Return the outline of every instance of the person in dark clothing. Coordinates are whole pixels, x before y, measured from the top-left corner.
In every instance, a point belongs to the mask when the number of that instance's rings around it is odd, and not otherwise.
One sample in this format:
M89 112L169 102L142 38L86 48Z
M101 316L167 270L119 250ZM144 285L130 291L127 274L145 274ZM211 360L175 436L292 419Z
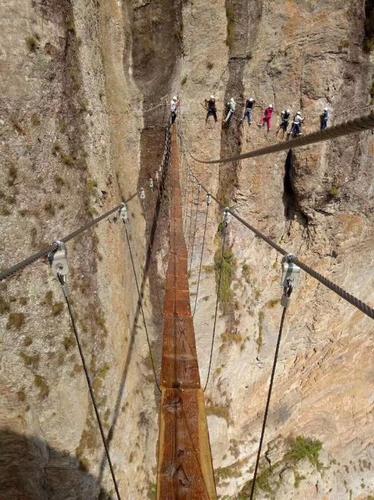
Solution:
M290 134L292 138L295 138L301 135L302 135L302 125L304 121L304 119L302 116L300 111L298 112L297 112L294 118L292 123L291 130L288 135L289 136Z
M320 129L321 131L326 129L328 125L329 115L328 108L324 108L323 112L320 116Z
M177 116L177 112L179 105L179 101L177 97L178 96L174 96L172 100L171 99L170 109L171 123L172 125L175 121Z
M289 125L290 115L291 111L288 109L281 111L281 120L278 128L276 134L277 137L278 135L278 134L282 129L283 133L283 138L286 133Z
M207 108L206 123L208 122L208 118L211 116L213 116L215 122L217 122L217 110L216 105L215 98L212 94L209 99L210 100L205 100L206 108Z
M240 124L247 118L248 123L249 127L252 123L253 119L253 112L255 104L255 100L252 98L246 99L245 110L243 117L240 122Z

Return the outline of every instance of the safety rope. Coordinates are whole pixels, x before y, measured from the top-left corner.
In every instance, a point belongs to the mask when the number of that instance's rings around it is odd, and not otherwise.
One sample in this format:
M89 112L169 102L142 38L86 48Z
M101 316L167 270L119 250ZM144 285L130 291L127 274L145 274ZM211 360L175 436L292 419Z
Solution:
M333 282L316 271L293 255L293 262L311 276L349 303L369 317L374 319L374 308L365 303ZM290 253L249 223L239 216L234 208L227 208L227 211L238 221L246 227L258 237L264 241L279 253L283 255L289 255ZM208 194L209 192L207 188L203 185L193 172L187 161L186 162L187 164L192 176L197 184L200 184L203 190ZM211 193L212 198L221 208L225 208L224 204Z
M189 272L191 272L193 259L195 243L196 235L197 222L198 214L200 199L201 188L198 184L198 191L197 196L196 209L194 221L194 225L192 237L191 254L189 266Z
M89 391L91 400L94 410L101 437L105 451L106 458L108 462L112 479L118 500L122 500L121 499L115 474L110 455L109 449L107 445L102 423L97 405L93 388L89 374L86 361L80 341L78 332L68 294L60 275L57 276L61 286L69 314L71 323L78 349L81 361Z
M207 388L209 381L212 364L214 348L214 344L216 332L216 328L221 290L222 275L223 271L224 263L224 255L226 238L227 222L227 212L225 209L224 214L224 220L222 224L222 228L221 233L222 233L221 254L221 258L219 272L217 287L216 299L214 319L212 333L210 352L209 360L208 369L207 375L203 390L205 392Z
M194 188L198 186L194 184L192 184L191 195L190 207L187 222L188 229L187 232L187 236L186 243L189 251L191 238L192 230L192 223L193 213L194 193Z
M40 259L46 257L55 250L55 243L40 251L23 260L0 273L0 281L4 280ZM66 236L59 240L66 243L97 224L119 210L122 206L122 203L121 203L83 226ZM125 202L125 204L129 202L137 196L137 193L133 193Z
M125 230L126 238L128 246L131 263L135 282L138 296L138 305L141 311L146 338L148 346L151 363L156 387L161 394L161 389L159 383L157 379L157 375L152 350L146 319L143 306L143 299L140 288L135 266L134 258L131 244L127 228L126 223L124 224Z
M371 112L369 115L360 117L356 119L328 128L322 131L315 132L304 136L295 138L288 141L282 142L228 158L212 160L204 160L196 158L190 151L189 154L196 162L206 164L220 164L238 161L248 158L252 158L262 156L268 154L296 148L329 140L335 138L345 136L354 133L374 129L374 112Z
M208 215L211 197L210 194L207 194L207 195L205 218L203 235L202 244L200 258L198 276L196 293L194 306L193 313L193 317L194 317L196 310L198 300L200 283L203 258L205 243L207 227Z
M250 500L253 500L255 491L255 484L256 482L259 464L265 433L266 426L269 410L272 391L273 387L276 368L278 360L279 350L287 308L285 305L283 308L279 330L271 374L267 396L261 431L254 472L251 487ZM289 295L291 294L292 290L290 290Z

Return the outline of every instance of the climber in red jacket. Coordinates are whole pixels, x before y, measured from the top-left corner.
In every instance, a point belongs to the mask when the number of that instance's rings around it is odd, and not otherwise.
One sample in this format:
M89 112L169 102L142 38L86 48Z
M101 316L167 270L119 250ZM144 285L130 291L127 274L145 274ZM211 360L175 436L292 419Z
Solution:
M273 106L274 105L270 104L269 105L264 111L261 122L260 127L264 127L266 123L267 129L267 131L268 133L271 127L271 123L272 115L274 111Z

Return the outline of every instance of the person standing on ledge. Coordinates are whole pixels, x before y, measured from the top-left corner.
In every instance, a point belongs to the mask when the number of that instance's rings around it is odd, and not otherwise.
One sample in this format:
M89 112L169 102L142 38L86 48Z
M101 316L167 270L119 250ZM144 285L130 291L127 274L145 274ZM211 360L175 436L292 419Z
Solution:
M276 136L279 136L278 135L281 130L283 131L283 139L287 131L289 124L290 117L291 115L291 111L288 109L286 109L281 112L281 114L280 123L276 133Z
M320 116L320 129L321 131L326 129L328 125L329 115L328 108L324 108L323 112Z
M224 121L224 126L225 124L228 128L229 126L236 109L236 103L233 96L227 104L227 113L226 117Z
M179 101L177 97L178 96L174 96L171 101L170 108L171 119L171 123L172 125L175 121L177 116L177 112L179 105Z
M267 128L267 132L269 132L271 128L271 121L274 110L272 104L269 104L269 105L264 111L261 123L260 122L259 127L264 127L266 123Z
M206 123L207 123L210 116L213 116L215 122L217 122L217 111L215 98L212 94L209 99L208 101L206 98L205 102L206 110L207 108Z
M253 119L253 112L255 104L255 101L252 97L246 100L245 108L245 111L243 116L240 122L241 125L246 118L247 118L248 123L249 127L252 123Z

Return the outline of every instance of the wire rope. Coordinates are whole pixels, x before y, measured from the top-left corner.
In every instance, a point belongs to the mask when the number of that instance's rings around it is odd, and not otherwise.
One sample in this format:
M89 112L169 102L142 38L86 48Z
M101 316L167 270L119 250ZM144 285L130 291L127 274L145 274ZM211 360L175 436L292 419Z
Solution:
M292 255L291 260L307 273L349 303L372 319L374 319L374 308L370 306L319 273L296 257ZM257 236L283 256L290 255L290 252L283 248L252 225L246 221L232 208L227 208L227 210L235 219L241 223ZM195 175L189 166L192 175L196 182L201 185L202 189L207 193L209 193L208 189L205 187ZM222 208L224 208L224 204L212 194L211 195L212 199Z
M107 445L102 423L97 405L93 388L90 378L85 358L81 344L72 309L68 295L65 290L64 285L59 275L58 277L63 293L70 318L71 324L73 330L81 361L89 391L91 400L94 410L105 452L106 457L109 465L111 475L118 500L122 500L121 499L115 474L110 455L109 449Z
M194 306L193 313L193 317L194 317L196 310L198 299L200 285L202 266L203 258L205 243L207 227L208 215L210 203L210 196L211 195L207 194L207 205L205 215L204 227L202 243L200 258L198 276L196 293Z
M205 392L207 388L209 381L211 370L213 357L215 336L216 334L216 327L217 323L218 311L221 289L222 276L224 261L224 253L226 238L227 222L225 220L223 223L222 232L221 259L217 287L217 291L216 298L214 320L213 325L211 342L208 369L207 375L203 390Z
M255 485L257 477L258 470L261 453L264 439L268 415L270 406L270 402L273 388L274 381L276 368L278 360L280 344L282 335L285 317L286 315L287 307L283 307L281 319L273 362L271 374L267 396L261 431L258 449L256 459L254 472L251 487L250 500L253 500L255 491Z
M157 379L157 375L152 350L147 323L144 311L141 291L140 290L139 283L135 267L134 257L128 232L127 227L125 222L125 231L129 252L135 282L138 296L138 301L139 307L141 311L146 338L148 346L151 363L156 387L161 394L161 389L159 383Z

